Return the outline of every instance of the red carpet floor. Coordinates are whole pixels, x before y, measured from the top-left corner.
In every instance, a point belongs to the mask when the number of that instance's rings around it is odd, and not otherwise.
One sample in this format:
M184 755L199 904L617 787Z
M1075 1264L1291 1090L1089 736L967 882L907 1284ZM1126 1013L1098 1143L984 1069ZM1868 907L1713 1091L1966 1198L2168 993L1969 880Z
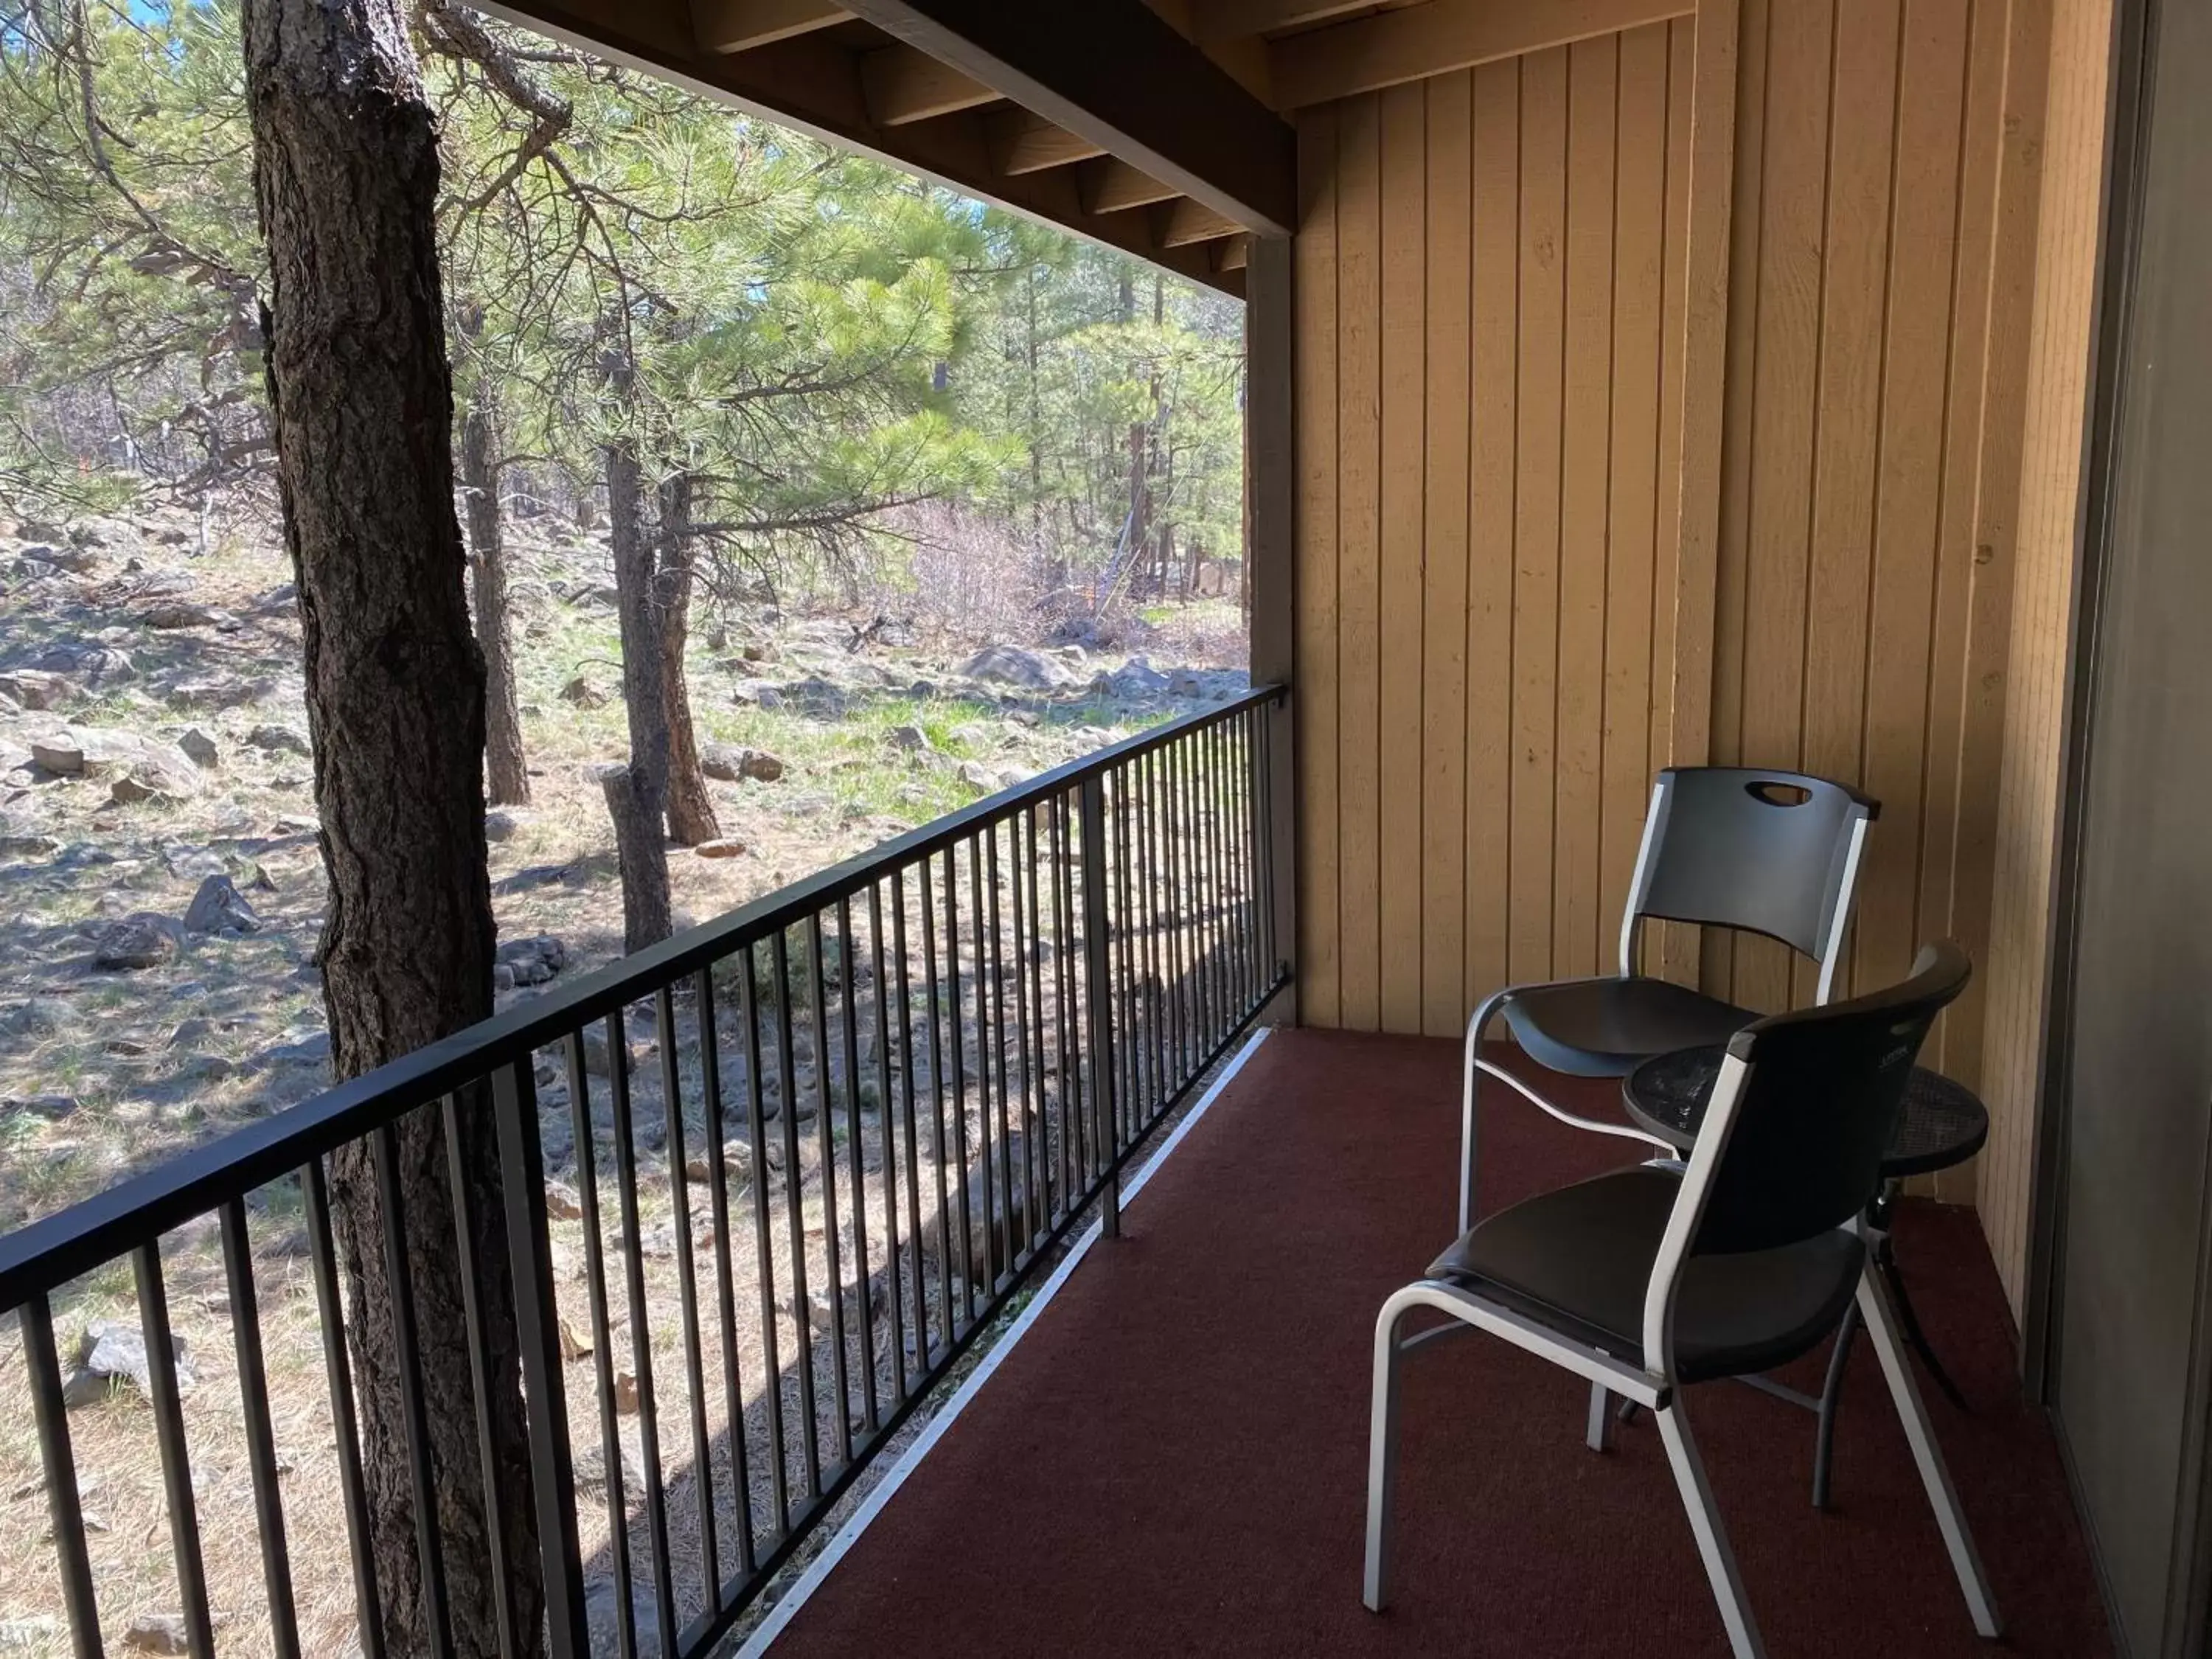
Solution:
M1129 1208L1121 1241L1096 1248L992 1379L782 1635L776 1656L836 1655L1707 1656L1724 1640L1656 1432L1647 1419L1621 1431L1609 1455L1582 1445L1585 1385L1501 1343L1470 1334L1415 1352L1407 1376L1395 1607L1379 1618L1358 1604L1370 1346L1376 1306L1449 1241L1455 1207L1458 1053L1455 1043L1291 1032L1272 1035ZM2111 1644L2051 1435L2016 1389L2009 1322L1995 1271L1970 1212L1919 1204L1900 1218L1899 1254L1927 1327L1975 1407L1966 1416L1931 1394L1930 1407L2008 1628L1998 1650L1976 1639L1869 1345L1857 1344L1838 1430L1834 1512L1809 1508L1810 1415L1734 1383L1698 1388L1687 1403L1771 1651L1779 1656L2106 1655ZM1486 1112L1480 1185L1485 1209L1624 1160L1628 1145L1578 1134L1497 1093ZM1816 1389L1817 1356L1790 1379Z

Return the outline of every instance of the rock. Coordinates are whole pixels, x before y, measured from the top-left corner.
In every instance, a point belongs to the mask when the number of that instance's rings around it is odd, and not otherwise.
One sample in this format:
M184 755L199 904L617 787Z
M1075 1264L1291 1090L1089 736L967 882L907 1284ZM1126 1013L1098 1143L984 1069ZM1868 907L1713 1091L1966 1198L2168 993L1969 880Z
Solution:
M157 603L135 618L140 627L159 631L185 629L201 627L237 627L236 618L219 609L188 600L167 599Z
M125 1631L125 1645L141 1651L160 1655L186 1655L189 1651L187 1631L183 1614L175 1613L139 1613Z
M927 753L934 751L935 746L925 731L918 726L908 724L893 727L887 734L886 741L891 748L911 753Z
M700 747L701 769L708 778L732 782L746 780L764 782L778 781L785 774L785 763L769 751L712 741Z
M1186 669L1176 671L1168 677L1167 692L1170 696L1180 697L1197 697L1205 694L1205 685L1196 674Z
M565 946L559 939L550 934L504 942L498 948L495 962L511 969L514 984L523 987L548 981L568 965Z
M608 696L580 674L563 684L558 694L562 700L579 708L595 708L605 706L609 700Z
M595 1444L578 1448L572 1464L575 1482L579 1486L603 1490L606 1485L607 1469L604 1449ZM626 1489L637 1490L642 1488L643 1478L641 1471L626 1446L619 1449L621 1479ZM601 1651L595 1644L592 1650L595 1654Z
M174 958L179 945L165 918L141 915L114 922L96 935L93 958L94 968L108 971L135 971L159 966Z
M221 856L210 849L179 843L168 843L161 849L163 861L171 877L181 880L200 880L210 875L228 874L228 868Z
M488 811L485 815L485 830L488 842L496 844L510 841L528 823L533 821L535 815L526 811L511 808L497 808Z
M274 690L274 682L264 679L244 681L228 678L213 678L176 683L167 693L167 702L185 708L219 710L239 707L261 700Z
M587 1593L585 1603L588 1651L594 1656L611 1656L624 1651L656 1652L657 1604L652 1591L642 1586L632 1587L632 1629L626 1643L622 1630L622 1607L613 1583L602 1581Z
M957 769L957 775L962 782L981 793L994 793L1001 787L997 773L975 762L964 762Z
M1119 699L1140 702L1168 694L1170 677L1152 667L1143 655L1131 658L1119 671L1101 674L1094 683L1097 688Z
M582 1032L582 1045L585 1072L589 1075L605 1078L611 1077L611 1059L605 1031L597 1022Z
M264 724L253 727L244 740L247 746L269 753L290 753L304 757L312 756L312 746L307 737L295 729L276 724Z
M137 1325L100 1319L88 1323L80 1337L77 1370L64 1387L64 1400L73 1407L106 1399L113 1382L129 1382L143 1397L152 1398L150 1360L143 1331ZM171 1333L170 1347L180 1389L191 1387L197 1380L186 1339Z
M254 610L264 612L282 610L295 605L297 596L296 583L285 582L273 587L258 597L254 603Z
M127 775L115 781L112 786L110 798L112 804L118 805L131 805L157 798L160 793L158 790L136 778Z
M53 1035L70 1028L76 1018L75 1008L62 998L38 997L0 1010L0 1036L14 1038Z
M696 855L702 859L720 860L738 857L747 851L744 842L732 838L719 838L702 842L696 845L693 850Z
M816 719L841 720L849 712L851 695L846 687L820 677L811 677L781 687L782 696L787 700L795 702L804 712Z
M183 925L189 933L228 935L252 934L259 932L263 923L227 874L212 874L204 879L185 914Z
M149 792L183 796L196 794L200 786L199 770L177 745L120 728L72 727L33 738L31 744L33 761L45 770L58 775L109 779L131 778Z
M984 648L965 664L960 672L969 678L1012 684L1032 690L1053 690L1079 683L1079 678L1058 659L1036 652L1006 645L992 645Z
M42 670L25 668L0 672L0 693L3 693L28 710L47 710L55 707L70 689L60 675Z
M757 706L763 709L771 710L780 708L783 702L782 693L775 683L763 679L748 678L737 681L732 690L732 702L741 704Z
M29 1617L0 1620L0 1652L26 1650L47 1650L50 1644L58 1642L64 1633L60 1621L52 1616L40 1615Z
M569 1321L564 1318L558 1322L558 1339L562 1358L570 1362L587 1357L594 1352L594 1344L588 1334L578 1332Z
M216 769L220 765L220 750L212 738L200 727L193 726L187 729L177 741L177 747L196 765L204 769Z
M557 1181L548 1181L545 1184L545 1206L549 1217L564 1219L577 1219L581 1218L583 1211L580 1194L574 1188Z
M640 1396L637 1379L634 1371L627 1368L617 1370L611 1379L613 1402L617 1412L625 1414L635 1414L640 1410Z
M129 655L120 648L102 644L84 646L57 645L42 653L33 665L33 671L76 678L93 685L129 679L135 673L135 665Z

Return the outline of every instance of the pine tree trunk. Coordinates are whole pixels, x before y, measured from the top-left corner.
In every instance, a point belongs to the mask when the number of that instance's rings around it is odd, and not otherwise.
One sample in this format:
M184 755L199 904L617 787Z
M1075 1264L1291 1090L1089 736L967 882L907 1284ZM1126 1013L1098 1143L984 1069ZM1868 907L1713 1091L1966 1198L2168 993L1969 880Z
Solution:
M514 674L511 623L507 590L507 568L497 489L496 428L490 412L480 400L469 409L462 425L461 466L472 561L477 635L484 661L486 702L486 773L489 800L497 805L527 805L530 793Z
M695 551L691 536L692 479L680 471L664 483L659 491L660 544L655 592L659 633L660 678L668 748L666 813L670 839L689 847L720 838L720 833L698 752L684 663L695 568Z
M452 412L434 224L438 177L435 128L397 0L245 0L242 20L257 198L270 266L266 360L285 537L299 585L307 708L330 899L319 953L337 1074L353 1077L488 1016L495 938L483 836L483 666L468 619L463 544L453 504ZM434 1111L398 1125L401 1197L456 1652L484 1656L498 1651L498 1598L507 1596L523 1651L537 1650L542 1608L517 1344L494 1137L486 1111L463 1102L462 1183L471 1193L507 1576L495 1579L443 1134ZM371 1609L392 1653L430 1651L417 1558L381 1211L367 1146L356 1143L329 1158L334 1218L348 1280L348 1328L380 1607Z
M605 452L611 549L615 569L629 755L622 787L628 799L617 811L613 786L606 793L615 818L625 906L625 950L632 952L666 937L671 930L669 884L664 833L669 740L663 689L659 618L654 595L654 555L645 522L642 477L635 448L625 439L610 444Z

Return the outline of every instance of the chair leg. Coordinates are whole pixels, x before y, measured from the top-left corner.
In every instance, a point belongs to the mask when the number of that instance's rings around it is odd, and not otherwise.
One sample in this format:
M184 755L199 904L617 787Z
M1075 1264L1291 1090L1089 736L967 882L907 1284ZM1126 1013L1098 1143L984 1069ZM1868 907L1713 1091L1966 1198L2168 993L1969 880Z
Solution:
M1611 1449L1613 1415L1613 1395L1602 1382L1592 1382L1590 1390L1586 1432L1586 1443L1591 1450L1602 1452Z
M1813 1483L1812 1503L1817 1510L1826 1510L1829 1506L1834 1426L1850 1351L1858 1322L1856 1304L1846 1310L1837 1332L1820 1402Z
M1765 1650L1743 1587L1737 1565L1678 1396L1656 1413L1657 1423L1735 1659L1764 1659Z
M1396 1457L1396 1435L1399 1405L1399 1346L1397 1333L1401 1318L1386 1312L1377 1323L1374 1346L1363 1601L1370 1611L1381 1612L1386 1604Z
M1462 1126L1457 1231L1462 1237L1473 1225L1477 1146L1477 1093L1482 1040L1487 1026L1510 994L1500 990L1485 1000L1471 1017L1464 1042L1463 1066Z
M1954 1488L1931 1427L1889 1302L1877 1273L1870 1262L1861 1276L1856 1304L1881 1365L1978 1634L1992 1640L2002 1635L2000 1620Z

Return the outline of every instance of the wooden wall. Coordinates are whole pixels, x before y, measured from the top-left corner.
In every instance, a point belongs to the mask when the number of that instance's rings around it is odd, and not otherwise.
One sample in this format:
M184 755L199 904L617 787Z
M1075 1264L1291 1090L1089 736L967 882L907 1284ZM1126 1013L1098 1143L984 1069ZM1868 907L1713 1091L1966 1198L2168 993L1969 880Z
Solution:
M1651 771L1674 757L1795 766L1856 782L1884 801L1864 874L1851 966L1860 984L1901 974L1923 940L1950 935L1986 964L2005 726L2050 0L1741 0L1717 553L1702 607L1674 596L1685 189L1695 21L1686 17L1304 112L1300 118L1303 218L1296 245L1302 1016L1317 1024L1454 1034L1480 996L1504 981L1607 969ZM1809 997L1810 975L1778 945L1716 941L1702 957L1706 987L1759 1008ZM1982 1074L1984 975L1936 1041L1939 1063L1969 1081ZM1704 731L1668 731L1678 660L1711 700ZM1972 1170L1947 1178L1945 1196L1973 1197ZM1677 650L1676 614L1705 630Z
M1505 980L1589 973L1607 963L1653 770L1662 755L1671 669L1681 295L1692 26L1683 19L1413 83L1310 111L1299 125L1305 217L1294 251L1298 358L1297 704L1301 787L1301 1011L1311 1023L1396 1031L1455 1032L1478 998Z
M2015 589L2010 626L2008 694L2002 718L2002 779L1996 802L1983 1093L1992 1110L1992 1134L1982 1170L1982 1221L2016 1310L2024 1300L2053 859L2088 397L2089 351L2102 207L2112 0L2054 0L2030 356L2027 372Z

